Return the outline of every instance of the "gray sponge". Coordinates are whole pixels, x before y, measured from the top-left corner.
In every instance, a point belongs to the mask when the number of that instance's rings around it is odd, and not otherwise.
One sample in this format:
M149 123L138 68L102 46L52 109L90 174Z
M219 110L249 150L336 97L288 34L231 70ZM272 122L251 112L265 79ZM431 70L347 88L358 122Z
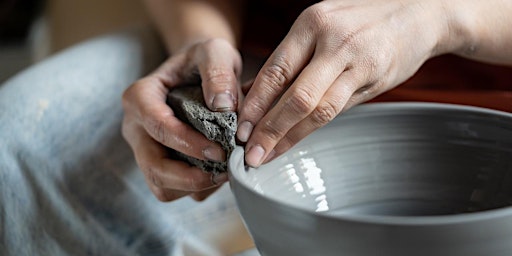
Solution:
M237 117L236 112L213 112L206 107L201 86L191 86L182 86L174 88L168 93L167 103L173 110L177 118L190 125L206 136L210 140L215 141L219 143L225 151L228 159L236 144L235 137L237 126ZM190 164L198 167L204 171L209 172L218 173L227 171L227 162L204 161L186 155L180 152L175 152L177 157L188 162Z

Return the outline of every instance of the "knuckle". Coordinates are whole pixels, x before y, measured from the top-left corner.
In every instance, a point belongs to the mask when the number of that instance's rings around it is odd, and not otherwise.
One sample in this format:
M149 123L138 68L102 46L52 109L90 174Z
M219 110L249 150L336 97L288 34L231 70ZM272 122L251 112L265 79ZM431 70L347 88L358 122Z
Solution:
M272 88L280 88L286 85L286 84L291 78L291 66L286 57L284 56L278 56L274 58L274 59L271 65L264 69L263 77L265 78L267 84Z
M381 61L379 58L372 55L372 57L368 57L363 60L363 64L365 71L365 72L367 75L367 79L372 79L374 76L378 76L378 71Z
M313 5L306 9L304 11L301 16L306 22L306 23L311 25L313 31L323 31L330 27L332 18L330 12L328 8L325 4L321 3L316 3L318 4Z
M155 168L148 165L145 166L140 168L143 170L147 180L149 181L154 185L161 188L163 183L159 175L157 174L158 172Z
M337 116L340 111L339 107L337 105L330 102L325 102L316 107L315 109L312 113L312 119L314 123L320 126L322 126L328 123L334 119Z
M362 51L360 46L364 45L361 38L360 37L359 31L353 31L349 29L346 30L346 31L338 35L337 34L336 40L340 42L341 48L339 49L333 49L333 51L337 56L341 58L345 57L355 56Z
M195 192L203 190L205 188L204 184L203 179L194 176L190 176L185 178L184 182L187 186L189 189L189 191L191 191Z
M159 119L155 118L149 118L148 121L150 133L154 135L158 141L163 141L165 140L164 131L164 126L165 128L164 122Z
M263 122L262 133L263 135L271 141L276 142L280 140L284 135L284 132L277 128L279 126L275 125L275 124L273 120L267 120Z
M387 67L391 66L392 64L393 57L390 51L382 50L377 51L372 51L372 54L363 59L363 66L366 71L365 71L369 76L369 78L373 78L381 76L387 71Z
M143 80L138 80L129 87L124 91L121 98L122 102L122 105L126 111L132 103L134 99L137 95L137 92L141 89L139 88L143 88L145 83L144 84Z
M313 107L315 100L314 94L305 88L300 88L300 87L295 90L292 93L291 97L287 100L287 104L291 110L299 114L304 113L310 113L313 109L315 107Z
M166 125L165 118L161 117L158 115L146 115L145 124L145 126L149 133L151 135L158 141L165 145L169 145L169 142L170 138L168 138L166 131Z
M257 95L255 100L251 100L253 101L247 103L246 109L244 109L245 113L252 117L257 116L262 116L265 114L266 110L266 108L264 104L264 99L263 99L258 95Z
M233 71L230 71L224 68L216 67L212 67L214 68L209 68L207 69L205 74L204 81L208 83L212 83L218 85L231 85L236 83L236 77Z

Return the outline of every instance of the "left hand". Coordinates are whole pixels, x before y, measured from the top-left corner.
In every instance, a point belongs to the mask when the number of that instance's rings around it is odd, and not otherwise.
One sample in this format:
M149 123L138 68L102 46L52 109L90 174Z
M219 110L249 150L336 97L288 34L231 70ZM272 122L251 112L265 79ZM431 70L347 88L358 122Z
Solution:
M124 137L133 150L136 161L144 175L148 186L156 197L162 201L171 201L187 195L197 200L202 200L211 194L224 182L228 180L227 173L215 175L203 171L179 159L173 158L168 149L172 149L201 160L224 161L226 156L224 151L218 143L209 140L202 134L175 116L173 109L166 102L169 91L174 87L201 79L205 102L209 109L216 111L236 110L239 86L238 78L241 72L242 64L239 52L227 41L221 38L216 38L194 43L176 52L156 70L147 76L137 81L123 93L123 107L125 111L122 128L122 132Z
M410 0L350 0L346 1L334 0L327 0L314 5L305 10L298 18L287 35L261 69L241 108L239 126L237 135L240 141L246 142L246 164L256 167L283 153L310 133L331 121L340 113L379 94L392 88L412 76L427 59L444 51L444 42L449 36L447 32L447 18L443 6L445 1L435 0L424 1Z

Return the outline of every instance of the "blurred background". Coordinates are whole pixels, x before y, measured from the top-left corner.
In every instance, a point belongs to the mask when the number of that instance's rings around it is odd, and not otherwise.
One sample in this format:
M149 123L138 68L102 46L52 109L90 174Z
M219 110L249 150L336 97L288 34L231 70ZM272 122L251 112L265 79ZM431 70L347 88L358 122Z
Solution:
M70 46L92 37L148 22L142 0L0 0L0 84L24 68ZM416 74L403 85L375 99L377 101L432 101L450 103L466 104L503 110L512 112L512 94L511 90L512 72L512 67L495 66L468 60L453 56L442 56L428 61Z
M0 84L24 68L70 46L92 37L111 32L127 27L147 22L144 7L141 0L7 0L0 0Z

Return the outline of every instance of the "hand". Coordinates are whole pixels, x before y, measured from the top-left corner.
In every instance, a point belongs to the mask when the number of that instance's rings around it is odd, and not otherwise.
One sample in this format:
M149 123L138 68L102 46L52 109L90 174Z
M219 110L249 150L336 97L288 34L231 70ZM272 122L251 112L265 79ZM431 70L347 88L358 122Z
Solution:
M219 144L209 140L200 133L175 117L173 111L166 103L167 94L172 87L182 84L201 80L206 104L211 110L224 111L229 110L233 111L237 109L238 87L238 78L241 72L241 58L238 52L228 42L218 39L214 39L198 43L180 51L163 63L156 71L136 82L126 90L123 96L123 105L125 112L122 129L123 135L133 150L137 163L144 174L147 184L160 201L170 201L191 194L194 199L201 200L209 195L228 179L226 173L214 176L184 162L169 158L169 148L203 160L225 161L225 153Z
M348 1L332 0L318 3L305 10L298 18L287 35L261 69L246 97L239 116L238 139L246 143L246 164L255 167L269 161L287 150L310 133L328 123L340 113L357 104L365 101L393 87L411 77L426 60L442 51L440 44L445 29L441 1L387 0L362 1L356 0Z

